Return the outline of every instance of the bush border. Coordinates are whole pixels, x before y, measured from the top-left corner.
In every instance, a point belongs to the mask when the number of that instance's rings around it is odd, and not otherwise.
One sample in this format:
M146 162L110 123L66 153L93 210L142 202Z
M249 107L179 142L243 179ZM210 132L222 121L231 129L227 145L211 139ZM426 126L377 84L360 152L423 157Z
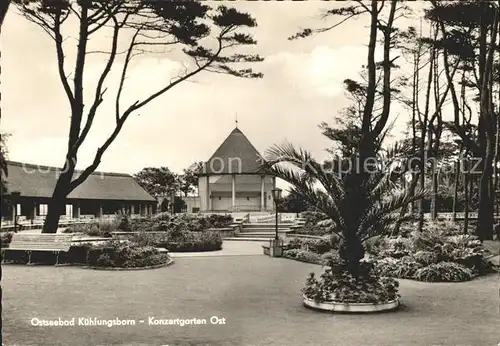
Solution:
M126 271L143 270L156 269L164 267L169 266L174 263L174 261L170 256L167 261L164 263L152 266L138 267L107 267L85 266L81 266L81 269L99 270L104 271Z

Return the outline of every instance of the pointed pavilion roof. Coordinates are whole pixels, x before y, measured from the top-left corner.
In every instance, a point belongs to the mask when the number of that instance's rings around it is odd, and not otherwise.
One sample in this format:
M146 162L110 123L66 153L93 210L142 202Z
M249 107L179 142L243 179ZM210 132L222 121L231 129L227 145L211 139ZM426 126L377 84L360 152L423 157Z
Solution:
M224 174L258 174L263 162L262 157L258 151L237 126L223 142L211 157L205 164L199 175Z

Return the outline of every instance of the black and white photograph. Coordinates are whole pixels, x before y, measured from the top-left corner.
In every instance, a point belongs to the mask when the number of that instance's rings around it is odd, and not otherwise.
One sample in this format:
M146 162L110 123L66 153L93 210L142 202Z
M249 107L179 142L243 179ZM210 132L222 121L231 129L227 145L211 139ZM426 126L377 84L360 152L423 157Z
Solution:
M0 210L1 214L0 345L11 346L499 346L500 337L500 0L215 1L195 0L0 0Z

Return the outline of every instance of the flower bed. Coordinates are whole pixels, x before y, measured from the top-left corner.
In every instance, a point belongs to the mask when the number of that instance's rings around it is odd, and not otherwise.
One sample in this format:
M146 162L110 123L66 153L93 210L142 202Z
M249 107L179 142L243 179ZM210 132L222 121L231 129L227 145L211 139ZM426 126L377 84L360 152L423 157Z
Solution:
M218 232L213 232L209 231L205 232L181 232L172 231L168 232L151 234L147 232L142 232L136 235L132 239L133 241L144 246L152 246L165 248L173 252L192 252L215 251L222 249L222 238Z
M304 300L304 304L311 307L331 311L358 312L381 311L393 309L399 305L399 295L398 291L399 283L392 278L382 277L375 271L371 267L370 263L360 263L364 267L362 275L354 276L340 265L334 268L326 268L317 280L315 273L311 273L303 290Z
M189 231L205 231L209 229L220 228L228 228L234 221L231 215L223 215L213 214L209 215L197 214L196 215L190 214L178 214L172 215L168 213L161 213L152 218L152 223L158 226L160 225L164 228L171 229L179 227Z
M431 282L452 282L467 281L477 276L484 275L492 271L492 265L486 259L488 253L479 240L474 235L462 234L452 224L445 222L430 223L421 233L413 232L407 237L395 237L381 240L379 245L372 251L374 265L380 275L385 276Z
M122 242L112 241L106 244L97 246L93 246L88 249L86 261L87 266L92 267L132 268L145 267L152 267L168 263L169 258L168 256L159 252L156 248L149 246L143 246Z
M169 259L168 255L160 253L155 247L143 246L130 242L109 241L103 244L82 243L71 247L68 252L61 252L59 258L59 265L70 264L79 265L97 268L143 268L156 267L168 263ZM54 265L56 259L53 253L47 252L33 252L31 257L32 263ZM13 263L26 264L28 260L28 255L26 251L10 251L8 260Z
M102 221L98 222L95 222L83 224L78 224L72 225L66 228L62 233L78 233L90 236L107 238L111 238L113 232L120 230L119 226L119 222L115 221Z

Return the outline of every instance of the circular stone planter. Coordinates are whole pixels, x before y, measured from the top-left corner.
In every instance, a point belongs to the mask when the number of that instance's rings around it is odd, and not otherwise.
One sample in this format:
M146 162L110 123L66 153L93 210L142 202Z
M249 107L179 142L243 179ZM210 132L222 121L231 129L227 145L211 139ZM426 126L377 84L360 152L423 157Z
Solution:
M304 305L311 308L318 310L335 312L358 313L380 312L384 311L388 311L396 309L399 305L399 299L398 299L384 303L348 303L329 301L322 302L318 302L303 295Z

